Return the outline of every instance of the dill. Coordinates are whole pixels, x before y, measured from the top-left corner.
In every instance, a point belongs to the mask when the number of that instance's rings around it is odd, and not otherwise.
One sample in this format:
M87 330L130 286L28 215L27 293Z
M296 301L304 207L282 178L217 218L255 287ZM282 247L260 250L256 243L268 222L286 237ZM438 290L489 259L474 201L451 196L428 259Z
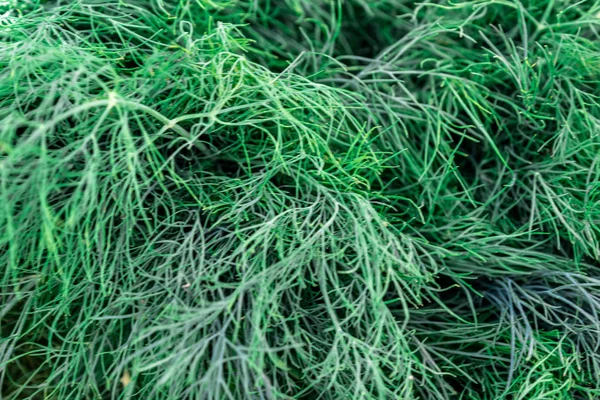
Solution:
M514 1L406 2L397 0L150 0L0 1L0 262L6 269L0 280L0 397L18 399L590 399L600 396L599 152L600 90L599 1Z

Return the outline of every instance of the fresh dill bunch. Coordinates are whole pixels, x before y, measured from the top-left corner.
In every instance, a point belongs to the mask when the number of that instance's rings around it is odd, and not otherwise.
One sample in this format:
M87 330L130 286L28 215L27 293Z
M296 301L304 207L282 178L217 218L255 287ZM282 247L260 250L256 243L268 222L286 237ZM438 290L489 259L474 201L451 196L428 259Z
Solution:
M0 391L3 399L85 399L592 399L600 396L600 364L599 175L600 67L598 33L600 1L486 1L414 3L397 0L152 0L58 0L41 2L3 2L0 19L0 262L7 267L0 279Z

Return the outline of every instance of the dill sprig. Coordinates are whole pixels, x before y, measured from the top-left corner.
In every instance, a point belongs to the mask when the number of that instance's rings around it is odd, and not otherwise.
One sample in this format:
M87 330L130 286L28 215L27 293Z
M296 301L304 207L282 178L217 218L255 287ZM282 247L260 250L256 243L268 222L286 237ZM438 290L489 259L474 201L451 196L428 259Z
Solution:
M7 267L0 281L0 383L2 398L283 399L590 399L598 397L600 318L598 164L599 85L598 2L443 1L430 3L348 0L206 1L205 0L0 1L0 262Z

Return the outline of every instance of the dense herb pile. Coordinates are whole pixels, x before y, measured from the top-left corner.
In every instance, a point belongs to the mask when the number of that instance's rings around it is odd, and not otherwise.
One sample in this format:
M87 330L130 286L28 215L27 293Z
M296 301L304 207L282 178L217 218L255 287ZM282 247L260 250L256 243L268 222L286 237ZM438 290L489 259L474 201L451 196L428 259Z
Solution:
M593 0L468 0L415 3L402 0L84 0L24 1L0 1L0 263L5 271L0 278L0 384L3 399L595 399L600 397L600 34L600 2Z

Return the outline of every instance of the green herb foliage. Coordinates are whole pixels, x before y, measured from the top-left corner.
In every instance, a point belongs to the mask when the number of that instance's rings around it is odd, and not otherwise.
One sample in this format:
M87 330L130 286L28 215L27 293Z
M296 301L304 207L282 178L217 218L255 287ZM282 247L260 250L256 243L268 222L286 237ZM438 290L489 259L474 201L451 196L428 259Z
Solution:
M0 398L16 399L597 399L600 395L600 4L598 0L444 0L418 3L402 0L12 0L0 2L0 266Z

